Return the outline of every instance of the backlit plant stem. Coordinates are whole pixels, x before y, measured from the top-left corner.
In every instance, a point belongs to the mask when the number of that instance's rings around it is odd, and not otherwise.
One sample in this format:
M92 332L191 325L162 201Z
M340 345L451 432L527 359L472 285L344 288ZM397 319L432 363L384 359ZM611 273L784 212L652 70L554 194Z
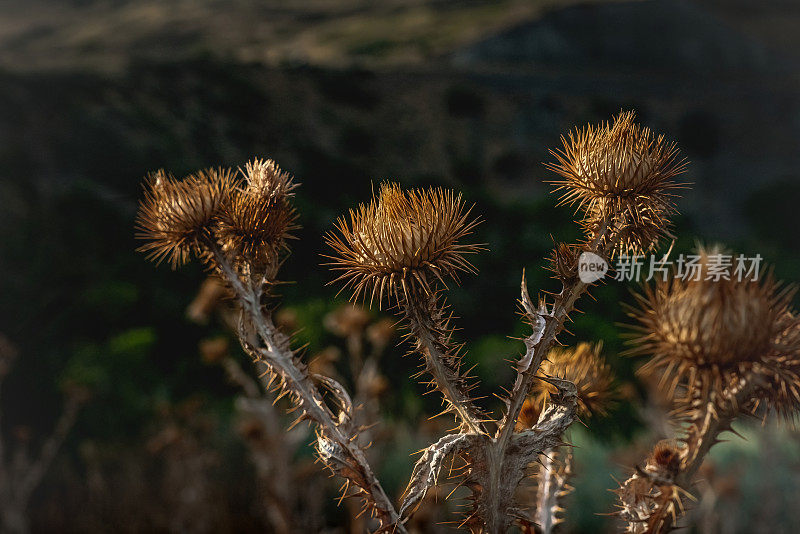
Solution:
M455 412L460 422L470 433L485 434L477 409L456 381L462 379L459 368L452 369L448 362L458 365L458 358L447 345L447 325L440 319L443 313L434 294L421 296L412 292L402 300L402 306L410 325L412 334L417 338L419 351L423 354L427 368L434 378L436 387L442 394L449 409Z
M322 433L345 451L349 458L353 460L359 476L367 483L365 498L370 500L383 526L395 525L395 532L405 533L405 529L399 522L399 517L391 501L380 484L367 461L364 452L356 442L357 436L353 434L347 435L334 420L324 402L317 388L306 373L300 370L294 363L294 355L289 346L289 339L278 331L269 315L263 312L261 304L262 291L260 284L244 285L238 274L215 242L209 241L206 245L214 256L216 264L223 273L233 289L244 313L255 328L265 347L256 349L253 355L281 377L287 391L294 397L298 406L308 418L315 422Z

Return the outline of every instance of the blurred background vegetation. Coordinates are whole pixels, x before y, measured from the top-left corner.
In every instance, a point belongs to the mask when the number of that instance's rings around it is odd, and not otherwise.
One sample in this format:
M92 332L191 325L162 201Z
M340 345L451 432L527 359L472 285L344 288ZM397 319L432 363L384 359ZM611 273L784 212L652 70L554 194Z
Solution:
M800 242L796 218L800 195L800 5L790 0L666 0L660 1L486 0L170 0L3 0L0 4L0 329L20 355L2 390L3 432L39 443L57 419L64 383L87 384L93 395L31 506L34 530L105 530L113 523L125 530L163 530L170 512L155 487L166 459L152 442L168 421L196 435L196 446L215 453L203 470L214 484L215 515L206 526L213 530L263 529L252 501L253 473L232 425L235 389L218 367L204 364L197 349L202 340L227 333L221 321L198 326L185 313L206 275L196 264L174 273L164 266L155 269L136 253L133 225L142 176L161 167L180 176L205 166L239 166L253 156L274 158L303 184L296 196L303 228L283 271L282 306L293 313L309 357L344 343L320 324L339 304L324 265L322 236L346 210L369 198L373 184L389 178L408 186L442 185L460 190L484 222L474 238L490 248L475 260L481 275L467 278L449 296L487 396L514 380L506 361L522 351L514 337L526 333L514 312L523 267L532 290L557 288L542 267L553 240L572 240L579 235L568 208L556 208L542 163L570 127L606 120L620 110L634 109L643 123L677 142L691 162L686 178L694 184L681 201L675 252L688 252L696 240L719 241L748 255L760 253L786 281L800 281ZM600 340L626 394L609 416L575 431L578 476L567 528L586 531L611 528L612 520L597 514L611 511L613 479L641 457L644 423L635 405L643 388L634 379L635 362L622 357L620 301L631 302L630 287L612 282L595 290L564 342ZM742 473L733 492L743 504L732 530L749 532L748 513L765 491L776 496L783 529L797 512L785 504L800 499L800 449L794 435L772 430L765 437L718 447L719 471ZM437 409L438 401L410 378L417 360L400 357L408 347L394 344L380 364L391 385L381 404L384 424L416 427ZM413 452L427 444L409 439L384 446L379 468L390 492L398 495L411 469ZM765 438L788 464L759 468L755 447ZM334 527L342 514L331 499L325 516ZM120 473L139 481L140 493L132 496ZM146 519L119 523L144 512Z

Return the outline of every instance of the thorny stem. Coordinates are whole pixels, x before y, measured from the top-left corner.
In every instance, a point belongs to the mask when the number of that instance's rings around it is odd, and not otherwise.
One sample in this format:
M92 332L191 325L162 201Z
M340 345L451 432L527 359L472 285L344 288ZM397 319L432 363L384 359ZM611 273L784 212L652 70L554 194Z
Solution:
M731 429L731 424L735 418L739 409L752 395L757 386L755 377L742 377L739 382L721 394L722 402L718 402L716 395L712 393L709 399L702 402L690 423L685 440L686 446L680 471L672 482L673 486L686 490L693 486L695 476L712 446L718 442L718 435ZM656 532L670 532L673 522L678 518L673 514L664 513L658 525L651 525L656 528ZM627 532L640 532L646 518L638 517L626 517L628 524ZM636 473L622 485L628 485L642 474ZM651 516L660 512L660 510L652 510Z
M515 425L523 404L532 386L541 363L555 343L556 337L561 331L564 323L578 298L586 291L588 285L579 280L569 287L565 287L557 299L550 314L544 316L545 326L541 341L534 347L527 350L534 350L532 362L528 369L517 376L511 395L509 409L501 425L498 438L498 443L504 445L513 433Z
M570 456L566 455L564 459L565 463L564 473L560 474L555 464L554 455L558 453L554 447L543 451L539 476L536 502L537 506L535 515L541 534L551 534L557 522L556 513L558 509L558 500L565 488L565 478L569 469Z
M678 487L687 489L693 486L695 476L712 446L718 442L718 436L723 432L729 430L738 410L751 396L756 387L755 380L751 377L742 379L736 384L723 393L725 408L719 409L718 404L713 397L706 403L703 409L694 420L688 430L686 455L680 472L676 478L675 483ZM661 531L667 532L672 529L673 516L667 516L662 525Z
M449 366L448 362L456 361L458 357L446 346L441 334L446 328L441 319L442 310L438 308L438 303L435 295L424 297L412 294L406 295L402 302L402 306L411 325L412 332L419 341L422 354L425 358L427 368L433 376L437 389L441 392L450 408L455 412L462 425L471 433L478 434L485 434L476 407L453 379L458 376L459 370ZM430 303L422 303L422 298L428 298ZM432 314L430 308L435 309Z
M527 347L528 351L534 350L531 363L525 371L518 374L511 393L509 407L498 434L498 443L504 448L514 430L521 409L535 379L540 365L555 343L557 335L561 332L570 312L572 312L576 302L589 286L577 278L570 286L565 286L556 298L550 313L542 316L545 322L544 330L538 343ZM601 222L596 234L588 247L589 251L606 258L614 244L606 242L609 234L609 220L613 220L614 214L610 214L609 219Z
M217 265L233 288L242 309L252 323L265 346L258 351L259 359L280 374L287 387L296 398L307 416L315 422L326 436L338 444L356 464L368 487L364 488L372 502L379 517L384 525L395 525L395 531L401 533L406 532L392 503L372 471L361 448L355 442L357 435L346 435L333 419L317 389L305 373L293 363L294 354L288 347L288 339L276 329L270 316L264 313L260 302L261 292L260 286L254 284L250 287L245 287L238 274L215 242L210 240L206 245L214 256Z
M508 409L493 440L488 444L487 456L489 475L489 487L483 489L487 503L487 514L486 521L488 532L498 532L506 522L505 515L506 504L502 502L502 489L505 458L520 412L542 362L556 342L556 337L563 329L564 324L578 299L588 289L588 285L578 279L568 286L564 286L557 296L550 312L539 316L544 320L544 326L540 338L536 341L526 342L527 352L523 359L529 359L530 363L525 369L518 372L509 400ZM614 214L600 224L595 236L589 245L588 250L606 258L613 244L608 242L609 229L608 220L613 220ZM523 298L527 297L527 289L523 287L524 293ZM531 311L525 310L529 316Z
M550 534L552 528L554 523L553 519L553 515L551 511L554 505L553 476L553 467L552 448L542 452L542 457L539 477L539 486L537 489L537 501L536 518L542 533L543 534Z

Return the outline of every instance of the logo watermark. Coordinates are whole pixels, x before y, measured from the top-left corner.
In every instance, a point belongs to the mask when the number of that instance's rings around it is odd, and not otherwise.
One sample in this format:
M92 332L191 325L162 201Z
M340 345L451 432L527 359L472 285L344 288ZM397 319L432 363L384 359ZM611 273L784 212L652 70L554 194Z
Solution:
M693 254L681 254L673 260L665 256L660 258L654 255L619 255L616 260L613 280L635 282L643 281L648 282L656 278L666 281L669 276L683 280L694 281L747 280L758 281L763 257L759 253L754 256L719 254L711 254L704 256ZM578 275L581 281L588 284L602 279L611 270L608 262L600 256L591 252L582 252L578 261Z
M578 275L581 281L587 284L595 282L604 277L609 270L609 266L606 260L597 254L590 252L582 252L578 261Z

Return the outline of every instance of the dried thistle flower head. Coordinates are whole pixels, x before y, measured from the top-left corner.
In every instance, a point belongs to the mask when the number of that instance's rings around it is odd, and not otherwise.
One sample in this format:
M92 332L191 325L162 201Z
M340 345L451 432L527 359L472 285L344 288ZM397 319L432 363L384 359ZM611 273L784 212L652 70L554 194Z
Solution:
M243 186L236 189L221 209L217 231L217 236L226 251L232 254L241 262L245 262L257 271L261 271L267 266L276 266L281 249L285 247L285 240L291 236L290 232L295 229L296 213L290 201L296 187L290 175L282 171L274 161L256 159L246 164L244 172L245 182Z
M142 200L137 218L137 238L148 241L137 250L147 253L148 258L159 263L167 258L173 268L185 264L192 252L201 254L203 242L212 237L212 224L231 188L231 174L229 170L217 169L209 169L190 176L180 181L160 170L150 176L145 187L145 198Z
M613 376L609 366L601 356L602 344L579 343L575 348L555 348L550 351L546 360L541 363L541 372L548 376L553 376L571 381L576 385L578 392L579 411L585 415L604 415L614 395L613 384ZM544 403L549 394L556 391L555 387L545 381L539 380L534 387L540 406Z
M800 325L789 308L793 289L783 287L769 275L759 280L749 278L687 280L683 278L661 280L637 297L640 307L631 314L639 321L633 354L651 354L653 358L639 371L648 376L661 376L660 385L671 395L680 387L685 389L688 396L697 391L704 395L708 392L722 392L733 380L756 373L774 381L774 392L765 391L766 400L791 397L800 402L798 374L800 368L794 364L800 357ZM721 253L720 249L699 248L700 265L708 264L709 257Z
M334 251L332 268L343 273L336 279L345 281L345 287L353 289L353 300L370 294L370 303L377 295L380 303L385 295L390 296L419 291L430 293L433 279L443 281L447 277L456 278L459 271L473 272L474 268L463 256L480 250L479 246L459 242L476 227L477 221L469 219L469 209L465 210L460 196L440 188L403 191L398 184L384 183L369 204L361 204L357 210L351 210L349 220L340 217L336 226L338 233L329 233L325 239Z
M650 129L636 124L634 112L624 112L615 117L613 122L595 126L589 125L562 138L563 148L552 152L558 162L546 166L563 178L552 182L556 187L555 191L561 191L560 204L577 205L584 213L583 225L590 241L605 224L612 250L622 253L635 253L650 249L663 235L669 235L670 217L675 211L675 190L682 186L674 180L676 176L685 170L685 161L678 158L678 151L675 145L652 133Z

